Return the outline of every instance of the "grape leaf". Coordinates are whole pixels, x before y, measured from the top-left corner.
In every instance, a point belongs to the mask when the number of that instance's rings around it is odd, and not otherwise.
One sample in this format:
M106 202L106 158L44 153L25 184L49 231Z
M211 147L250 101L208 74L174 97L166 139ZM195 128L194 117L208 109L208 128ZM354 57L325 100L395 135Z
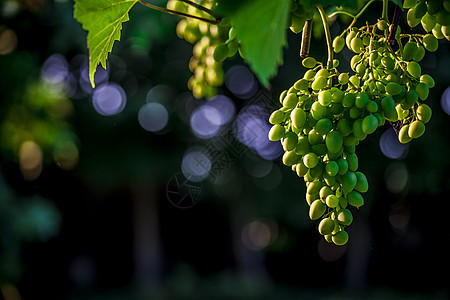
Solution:
M99 63L106 69L106 62L108 55L112 50L115 41L120 39L121 35L122 23L129 20L128 12L139 0L75 0L74 9L74 16L82 25L83 29L88 30L87 39L87 44L89 51L89 75L92 87L95 87L94 76Z
M231 21L236 32L236 38L240 41L243 52L252 70L266 87L269 85L269 79L276 73L278 65L283 62L282 49L286 44L286 26L291 0L254 0L243 5L236 13L231 16Z

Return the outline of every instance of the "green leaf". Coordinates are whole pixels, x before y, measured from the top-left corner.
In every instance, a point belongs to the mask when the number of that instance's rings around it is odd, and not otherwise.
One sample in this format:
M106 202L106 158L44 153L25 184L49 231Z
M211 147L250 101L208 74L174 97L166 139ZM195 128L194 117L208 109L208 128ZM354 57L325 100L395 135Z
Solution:
M106 70L106 62L108 55L112 50L113 45L116 40L120 40L122 24L129 20L128 13L138 0L75 0L74 11L74 16L82 25L84 30L88 31L87 40L87 44L89 51L89 73L91 84L95 88L94 75L98 65L101 64Z
M236 38L240 41L243 52L252 70L266 87L269 85L269 79L276 74L278 65L283 62L282 49L286 44L286 27L291 0L254 0L243 5L232 17L232 24L236 31Z

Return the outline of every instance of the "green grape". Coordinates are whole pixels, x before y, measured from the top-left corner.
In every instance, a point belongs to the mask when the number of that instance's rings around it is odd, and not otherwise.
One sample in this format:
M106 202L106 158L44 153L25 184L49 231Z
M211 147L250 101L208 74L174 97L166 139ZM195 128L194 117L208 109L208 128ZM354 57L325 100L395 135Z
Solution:
M334 52L337 53L341 52L342 50L345 45L345 39L342 37L338 36L333 39L333 44L332 44Z
M441 25L446 26L450 25L450 12L449 12L445 10L441 10L437 12L435 16L437 23L439 23Z
M377 129L378 125L378 119L372 114L365 117L362 122L362 131L366 134L370 134L374 132Z
M315 76L316 78L320 77L324 77L326 78L330 76L330 74L328 70L324 68L321 69L317 72Z
M352 191L348 193L347 198L348 204L349 204L355 207L360 207L364 204L364 200L362 196L358 191L352 190Z
M429 88L433 88L435 86L435 82L433 78L429 75L425 74L421 76L420 77L420 82L422 82L426 84Z
M348 163L348 170L355 172L358 168L358 158L356 154L355 153L351 153L353 154L348 155L346 159L346 160Z
M301 158L295 151L296 150L292 150L284 153L282 159L283 164L288 165L286 166L291 166L299 162Z
M304 165L302 161L299 161L296 165L296 172L299 177L302 177L306 175L309 169ZM307 203L309 204L310 205L312 201ZM309 195L308 193L307 196Z
M341 177L340 181L342 188L342 190L346 193L352 192L355 187L357 182L357 178L354 172L350 171L348 171Z
M332 194L330 195L328 195L325 201L327 206L331 208L334 208L338 206L339 204L339 199L336 195Z
M339 166L337 162L333 161L329 161L326 165L325 168L326 172L328 175L333 177L337 175L339 170Z
M315 168L310 169L309 172L310 176L315 179L319 177L321 174L322 176L323 171L322 167L319 163Z
M350 225L353 221L353 216L349 209L343 208L345 209L341 209L337 214L337 219L339 223L346 226Z
M426 50L433 52L437 50L438 46L438 41L435 36L432 35L432 34L428 34L423 37L423 44Z
M381 30L387 30L389 27L388 23L385 20L381 19L379 21L378 19L377 25L376 23L378 29Z
M283 100L283 106L289 108L294 108L298 103L298 98L296 94L294 93L289 93Z
M302 64L304 67L310 69L316 66L317 62L316 61L313 57L305 57L307 58L303 59Z
M412 76L415 78L419 78L421 75L421 69L420 65L416 62L414 61L412 61L407 64L407 72Z
M345 39L347 48L350 49L351 49L351 42L356 35L357 35L357 30L358 30L357 28L355 32L355 30L351 30L347 35Z
M429 0L426 2L427 6L427 10L429 15L433 15L437 13L441 8L441 3L444 1L440 0Z
M422 17L421 22L421 24L423 28L426 32L430 32L435 27L436 23L436 18L432 16L429 15L428 12Z
M409 138L408 132L409 128L409 123L408 125L404 125L400 130L398 136L398 140L399 138L400 143L405 144L411 141L412 140L410 136Z
M359 118L360 114L361 116L362 110L358 108L355 106L350 108L349 113L350 117L353 119Z
M440 24L436 24L434 28L432 29L432 33L437 39L441 39L445 38L445 37L442 32L442 26Z
M357 181L355 186L355 190L363 193L368 191L368 182L366 176L361 172L355 172L356 178L357 176Z
M284 112L283 112L279 110L275 110L270 116L269 119L269 123L274 124L272 125L279 124L284 121L286 117Z
M450 41L450 26L441 26L441 31L445 38Z
M303 78L299 80L294 84L294 88L301 91L302 90L307 90L309 86L309 81Z
M298 136L294 132L290 131L286 133L283 139L282 143L284 151L290 151L294 149L297 145L298 141Z
M429 89L428 85L422 82L419 82L416 87L415 89L418 94L419 97L422 101L428 98L429 93Z
M355 100L355 106L360 109L364 108L367 104L369 102L369 98L367 94L364 92L358 93Z
M337 153L342 147L343 143L343 138L340 132L338 131L331 131L333 132L329 132L326 136L325 143L326 141L326 146L329 152L333 153Z
M321 119L316 123L315 128L316 132L317 132L322 135L326 134L327 133L331 130L333 126L331 121L329 119L325 118Z
M413 138L417 138L423 135L425 131L425 126L423 122L418 120L415 120L417 121L412 122L409 127L408 132L409 137Z
M403 50L402 56L404 60L409 61L407 60L412 60L417 53L418 49L417 44L413 42L407 42L404 47Z
M293 126L298 129L304 128L303 127L306 121L306 115L305 111L301 108L297 107L298 108L294 108L290 114L290 118Z
M238 52L239 46L239 42L237 40L233 40L227 43L228 51L228 57L233 57Z
M307 71L306 71L304 75L304 79L309 80L313 79L315 76L316 72L313 70L309 70Z
M403 8L407 9L411 8L415 6L417 2L417 0L405 0L403 3Z
M332 235L332 239L333 243L339 246L346 244L348 241L348 234L346 231L342 230Z
M385 88L387 93L393 96L400 94L402 91L402 87L397 83L393 82L389 82L386 86Z
M298 137L298 143L295 149L295 150L298 155L302 155L302 156L310 152L310 145L307 137L306 137L302 135Z
M313 90L317 91L318 90L323 89L327 84L327 77L321 76L322 77L317 77L316 75L316 79L313 82L311 86Z
M303 157L303 162L305 166L311 169L312 168L316 167L319 162L318 156L314 153L311 152L307 154Z
M416 18L421 19L427 12L427 7L424 0L415 5L413 9L414 15Z
M431 118L432 114L432 111L430 107L426 104L422 104L418 106L416 112L418 120L424 123L424 124L428 123Z
M376 113L378 110L378 105L375 101L371 100L367 103L366 107L367 111L369 111L371 113Z
M328 90L324 90L319 93L318 98L319 103L323 106L327 106L331 104L332 100L332 95L330 91Z
M356 37L352 39L350 44L351 46L351 48L350 49L356 53L361 53L363 51L364 47L363 41L360 38Z
M347 108L352 107L355 103L356 96L354 94L348 93L344 96L342 103L343 106Z
M334 221L330 218L323 218L319 224L318 229L320 234L323 235L328 235L332 233L335 227L335 225Z
M323 140L323 136L316 131L315 129L311 129L308 134L308 140L311 145L313 145L321 143Z
M326 205L319 199L318 199L313 202L312 203L310 207L309 214L310 219L313 220L319 219L325 213L326 209Z
M281 139L285 134L285 128L282 126L278 124L274 125L274 127L273 125L268 134L269 140L273 141L277 141Z
M418 62L422 60L425 54L425 48L423 46L419 45L418 45L417 49L417 53L416 54L413 58L414 61Z
M408 25L412 28L416 27L420 22L421 20L421 18L419 18L415 17L413 9L409 9L407 15L407 21Z
M311 108L311 112L312 116L315 120L319 120L323 118L325 115L327 110L326 107L322 106L317 100L316 102L314 102Z
M347 173L348 171L348 162L342 157L338 159L337 162L339 166L338 176L339 175L343 175Z
M338 79L339 83L343 85L343 84L347 84L349 80L349 76L348 73L341 73L338 77Z
M381 60L381 64L388 70L393 70L395 66L395 62L392 58L388 57L383 57Z
M319 157L325 155L327 153L327 149L325 145L322 143L314 145L311 147L311 151L317 155Z
M216 46L213 56L215 61L219 62L223 62L228 56L229 52L229 48L224 44L220 44Z
M343 91L336 89L338 90L335 90L332 94L332 102L335 103L341 103L344 97L345 93Z
M353 85L354 86L357 88L359 88L360 84L360 78L358 76L354 75L350 77L349 80Z
M352 129L352 123L350 120L346 119L340 119L337 124L337 128L338 130L344 137L349 135L351 133Z
M366 138L367 134L365 133L364 132L362 128L362 119L358 119L353 122L353 133L356 139L359 140L363 140Z

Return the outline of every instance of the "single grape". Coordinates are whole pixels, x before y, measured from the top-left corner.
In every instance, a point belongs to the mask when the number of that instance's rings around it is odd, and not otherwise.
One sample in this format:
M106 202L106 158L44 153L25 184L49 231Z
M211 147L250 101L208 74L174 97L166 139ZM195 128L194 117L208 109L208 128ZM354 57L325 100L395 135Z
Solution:
M378 119L372 114L365 117L362 122L362 131L366 134L370 134L374 132L377 129L378 125Z
M351 153L353 154L348 155L346 159L346 160L348 163L348 169L353 172L355 172L358 168L358 158L356 154L355 153Z
M337 219L339 223L346 226L350 225L353 221L353 216L349 209L343 208L345 209L341 209L337 214Z
M328 133L325 140L328 151L332 153L336 153L342 148L343 142L343 138L340 132L338 131L333 131L329 133Z
M428 85L422 82L421 82L419 83L418 83L415 89L418 94L419 97L422 101L428 98L429 93L429 89Z
M325 201L327 206L331 208L334 208L338 206L339 204L339 199L336 195L332 194L330 195L328 195Z
M229 52L229 48L224 44L220 44L216 46L213 56L215 61L219 62L223 62L228 56Z
M316 123L315 128L316 132L317 132L322 135L326 134L326 133L330 132L333 127L332 121L326 118L322 118L324 119L321 119Z
M298 141L298 136L294 132L290 131L286 133L283 139L282 143L284 151L290 151L294 149L297 145Z
M386 86L385 88L387 93L393 96L400 94L402 91L402 87L397 83L393 82L389 82Z
M422 82L426 84L429 88L433 88L435 86L435 82L433 78L429 75L427 74L423 74L425 75L420 76L420 82Z
M310 152L303 157L303 161L304 165L311 169L312 168L316 167L319 162L319 160L316 154L311 152Z
M423 135L425 131L425 126L423 122L418 120L416 120L410 124L408 131L408 135L412 138L417 138Z
M414 61L418 62L422 60L425 55L425 48L423 46L419 45L418 45L416 54L413 58Z
M337 175L339 170L339 166L337 162L335 161L330 161L325 165L326 172L328 175L333 177Z
M283 106L289 108L294 108L298 103L298 98L296 94L297 93L289 93L283 100Z
M330 91L331 90L324 90L319 93L318 98L319 103L323 106L327 106L331 104L332 100L332 95Z
M425 124L428 123L431 118L432 114L432 111L430 107L426 104L422 104L418 106L416 112L418 120L419 120Z
M361 172L355 172L356 178L357 176L357 181L355 186L355 190L363 193L368 191L368 182L366 176Z
M421 20L421 18L417 18L414 14L414 10L413 9L409 9L407 13L407 21L408 25L412 28L416 27L420 22Z
M418 48L416 43L412 42L407 42L404 47L403 50L402 56L404 60L408 61L413 59L413 57L417 54Z
M355 100L355 106L360 109L364 108L367 104L369 102L369 98L367 94L364 92L358 93Z
M352 190L352 191L348 193L347 198L348 204L349 204L355 207L360 207L364 204L364 200L362 196L358 191Z
M342 37L338 36L334 38L332 46L335 53L337 53L341 52L345 44L345 39Z
M341 177L340 181L342 188L342 190L346 193L348 193L352 191L355 187L357 182L357 178L354 172L350 171L348 171Z
M435 27L436 23L436 18L427 13L422 17L421 22L421 24L423 28L426 32L430 32Z
M290 27L291 31L295 33L296 34L300 33L302 31L306 20L304 16L298 16L294 14L291 14L291 23Z
M269 123L274 124L272 125L279 124L285 120L285 113L279 110L275 110L270 116L269 119Z
M313 220L319 219L325 213L327 206L319 199L318 199L313 202L312 203L310 207L309 214L310 219Z
M337 162L339 166L338 176L339 175L343 175L347 173L348 171L348 162L342 157L338 159Z
M312 57L305 57L307 58L303 59L302 64L305 68L311 69L312 68L317 64L316 60Z
M330 218L323 218L319 224L318 229L320 234L323 235L328 235L332 233L335 227L335 225L334 221Z
M414 61L410 61L412 62L408 62L407 66L407 70L409 74L415 78L419 78L421 75L421 69L420 65L416 62Z
M342 230L332 235L332 239L333 243L339 246L344 245L348 242L348 234L346 231Z
M311 86L313 90L317 91L318 90L323 89L327 84L327 77L321 76L320 77L316 77L316 78L313 82Z
M400 143L405 144L411 141L412 140L411 136L410 138L408 132L409 128L409 124L405 125L403 125L399 132L398 137Z
M435 36L432 35L432 34L428 34L423 37L423 44L426 50L433 52L437 50L438 46L438 41Z
M278 124L277 124L273 126L272 126L268 134L269 140L273 141L277 141L281 139L285 134L285 127Z

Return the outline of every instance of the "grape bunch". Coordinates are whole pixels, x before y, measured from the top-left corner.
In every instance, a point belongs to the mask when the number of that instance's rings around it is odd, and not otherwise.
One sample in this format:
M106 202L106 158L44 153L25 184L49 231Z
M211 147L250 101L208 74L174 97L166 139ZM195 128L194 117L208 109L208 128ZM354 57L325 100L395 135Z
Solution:
M366 176L358 170L358 158L355 152L357 145L387 121L399 127L398 138L401 143L406 143L425 134L425 125L431 118L431 108L424 102L428 97L430 88L434 86L433 77L422 73L419 63L425 55L425 51L437 51L438 41L432 34L418 35L402 35L398 27L396 38L399 47L396 51L387 37L391 27L386 21L381 20L373 25L366 25L360 28L349 28L333 40L333 51L339 53L345 46L355 54L349 63L353 73L340 73L338 69L339 61L334 58L326 67L312 57L305 58L302 63L308 70L289 90L285 90L280 96L282 107L271 114L269 121L273 125L269 133L269 139L273 141L281 141L284 151L282 161L305 180L307 188L306 199L309 206L309 217L313 220L321 219L318 229L327 241L340 246L348 242L348 235L345 229L353 220L351 209L361 207L364 203L363 193L368 191L368 182Z
M215 59L215 51L227 38L230 27L229 22L221 22L218 24L210 24L204 21L191 18L182 18L177 25L176 32L179 37L194 45L193 48L193 55L189 62L189 70L193 73L188 82L188 87L196 98L211 98L217 94L217 88L223 84L224 80L224 73L221 61ZM176 11L204 18L208 18L208 14L200 10L181 1L172 0L167 3L167 8ZM211 8L211 2L206 0L202 5L207 8Z
M358 97L358 103L368 96L363 93L358 94L345 89L349 79L347 72L339 74L336 68L328 69L311 57L307 57L302 63L305 67L309 68L302 79L298 80L290 89L283 92L280 96L280 101L283 106L271 114L269 121L273 126L269 133L269 139L273 141L281 140L285 152L282 159L284 164L291 167L299 177L303 177L307 187L306 200L309 206L309 217L313 220L321 219L318 229L327 241L343 246L348 240L348 234L345 229L354 220L350 207L361 207L365 203L362 194L368 190L368 182L366 177L363 173L358 171L358 158L355 152L355 146L365 133L374 130L378 125L378 119L362 123L362 119L351 118L350 107L342 105L348 102L354 102ZM331 87L329 83L333 82L337 78L338 83ZM335 59L334 64L339 64Z
M401 143L406 143L423 135L425 131L425 124L430 120L432 112L430 107L424 102L428 97L430 88L434 87L435 83L432 77L426 74L422 74L421 67L419 63L423 58L426 50L433 52L437 50L438 44L436 37L431 34L419 35L400 35L400 26L397 30L397 41L400 49L394 50L383 30L390 28L385 21L380 20L377 24L360 28L352 28L347 32L345 39L341 36L336 37L333 42L335 52L339 52L345 45L355 54L350 61L350 65L355 74L350 79L349 91L362 91L368 95L370 105L373 106L369 111L384 123L384 119L393 123L400 127L398 138ZM353 107L353 115L359 114L355 107Z
M403 8L408 9L407 18L408 25L413 28L420 24L425 31L429 33L431 32L437 39L441 39L445 38L450 41L450 0L405 0L403 4Z

